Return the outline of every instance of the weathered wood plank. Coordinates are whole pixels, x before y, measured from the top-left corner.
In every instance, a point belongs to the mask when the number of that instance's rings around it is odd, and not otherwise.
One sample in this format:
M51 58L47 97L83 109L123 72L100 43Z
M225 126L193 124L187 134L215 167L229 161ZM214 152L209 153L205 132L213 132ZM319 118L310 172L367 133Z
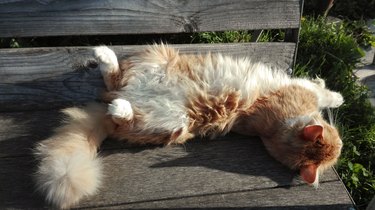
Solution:
M52 134L53 129L59 126L62 119L62 114L56 110L51 111L41 111L19 112L0 113L0 158L7 157L14 157L19 156L30 155L35 143L42 140L46 138Z
M232 137L224 141L196 142L189 143L184 146L177 146L143 150L136 153L130 153L123 150L107 154L104 160L111 170L108 175L112 178L105 181L105 186L102 191L102 195L95 196L96 205L104 205L108 203L115 203L121 200L125 200L121 205L126 208L139 208L172 207L177 208L182 206L191 208L204 207L214 207L262 206L266 203L272 201L272 190L267 193L266 191L273 188L288 188L301 183L292 172L272 159L265 151L259 140L253 139L239 139ZM322 182L336 181L338 177L330 170L323 178ZM268 193L268 198L257 201L248 200L256 195L258 199ZM92 199L89 199L80 206L92 206ZM226 195L237 194L237 199L225 199ZM286 206L287 199L274 206ZM305 194L299 197L311 196L306 187ZM338 199L347 197L347 194L342 194ZM114 183L112 179L117 181L122 184ZM259 194L253 191L264 191ZM310 186L310 191L315 191ZM331 200L332 204L337 202ZM125 186L119 188L115 186Z
M332 210L345 210L354 209L342 184L340 181L335 181L331 182L325 182L321 184L319 189L315 190L305 185L301 186L295 186L288 188L281 188L261 189L253 190L247 189L235 191L220 191L200 194L202 188L192 189L197 191L192 195L184 196L184 195L132 201L128 201L124 195L122 203L96 201L93 203L91 199L86 202L81 204L81 208L106 209L234 209L306 209L314 209L319 210L323 209Z
M197 208L280 207L327 208L346 208L352 205L351 201L342 184L337 178L334 172L330 170L326 173L318 190L303 184L293 177L293 173L269 157L257 140L248 141L244 140L232 139L228 141L221 141L197 142L189 143L184 146L173 146L160 148L105 150L101 152L103 157L105 177L103 186L96 195L82 201L79 207L83 208L116 209L132 209L182 208ZM0 209L6 209L41 208L45 205L41 197L34 192L31 175L35 168L35 162L31 157L0 158L0 164L2 168L0 172Z
M278 206L297 207L305 206L315 208L323 208L346 207L351 205L351 201L341 183L334 172L330 170L321 178L322 184L318 190L303 185L294 172L281 165L268 155L260 140L256 138L232 134L215 140L195 140L188 142L184 145L163 147L151 146L137 147L107 140L104 144L100 153L103 159L105 178L103 186L97 195L86 199L79 206L83 208L92 208L97 207L103 209L113 208L117 209L132 208L175 208L182 207L189 208L274 207ZM42 199L34 190L33 182L31 177L35 169L36 162L31 155L32 148L35 143L47 137L57 125L61 116L55 111L37 111L33 112L0 113L0 209L9 209L40 208L46 207Z
M44 0L36 1L19 0L15 1L0 1L0 37L19 37L42 36L73 35L131 34L150 33L169 33L227 30L286 28L298 28L300 16L300 0L215 0L186 0L182 1L160 0L124 0L110 1L88 0L71 0L67 1L57 0Z
M0 50L0 111L5 111L47 109L58 107L69 106L75 104L80 104L97 99L100 92L104 86L100 73L96 68L81 68L94 61L91 48L79 47L70 47L68 48L34 48L12 49L4 49ZM238 56L247 56L251 58L255 61L260 61L284 70L292 66L295 47L295 43L248 43L244 44L220 44L176 45L182 53L213 52L218 52L229 55ZM145 46L115 46L111 48L119 55L126 56L140 50Z

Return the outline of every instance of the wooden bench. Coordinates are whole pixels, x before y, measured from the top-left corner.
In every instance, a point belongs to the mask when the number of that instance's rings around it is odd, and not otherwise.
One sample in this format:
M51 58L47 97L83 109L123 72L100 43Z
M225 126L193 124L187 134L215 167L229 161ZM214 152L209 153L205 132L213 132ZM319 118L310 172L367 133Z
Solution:
M139 147L113 141L105 141L100 154L104 157L105 177L103 186L97 194L82 201L78 206L84 209L119 209L134 208L138 209L201 208L224 209L230 208L333 209L350 209L353 203L344 186L333 169L326 172L318 189L308 186L298 179L295 173L283 166L268 155L259 139L231 134L214 141L204 140L193 140L184 145L161 147L149 146ZM302 2L298 0L281 1L277 0L202 0L180 1L158 0L135 0L113 1L85 0L65 1L53 0L25 1L0 1L0 37L28 37L127 34L150 34L237 30L286 29L286 42L277 43L196 44L176 45L182 52L191 53L212 51L237 56L248 56L286 70L293 67L297 44ZM98 99L98 94L104 86L100 74L95 68L91 47L42 47L34 48L0 49L0 209L48 208L42 197L36 192L32 179L36 161L31 153L35 143L48 137L61 119L59 108L82 104ZM144 46L110 46L119 55L126 56L140 49Z

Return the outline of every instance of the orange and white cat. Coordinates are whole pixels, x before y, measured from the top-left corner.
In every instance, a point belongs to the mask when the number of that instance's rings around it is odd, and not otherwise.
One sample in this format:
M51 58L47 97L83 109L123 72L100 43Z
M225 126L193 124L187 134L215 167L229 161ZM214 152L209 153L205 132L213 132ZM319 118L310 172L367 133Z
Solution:
M336 129L322 118L320 110L327 107L339 107L343 102L343 97L338 93L326 89L324 81L320 79L313 80L292 78L282 71L272 69L260 63L254 63L246 58L234 58L217 54L195 55L183 55L176 50L165 45L154 45L147 47L141 52L119 62L114 52L109 48L102 46L94 49L94 54L97 59L107 90L103 99L107 104L90 105L85 108L71 108L64 110L68 118L64 125L56 130L53 136L37 145L35 154L40 160L36 176L37 186L45 195L47 200L59 208L68 208L77 203L82 197L94 194L99 188L102 178L102 167L96 151L103 141L108 136L138 144L171 144L182 143L196 136L208 136L212 138L232 131L247 135L255 135L260 136L270 154L279 161L294 170L299 170L303 180L317 187L319 175L322 171L336 162L340 154L342 142Z

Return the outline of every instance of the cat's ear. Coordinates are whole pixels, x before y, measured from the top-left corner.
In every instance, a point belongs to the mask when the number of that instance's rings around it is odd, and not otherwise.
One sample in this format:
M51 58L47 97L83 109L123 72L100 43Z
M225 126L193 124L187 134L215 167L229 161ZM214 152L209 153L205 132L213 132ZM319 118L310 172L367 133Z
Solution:
M314 164L309 164L311 165L303 166L300 170L300 175L302 179L306 182L310 184L313 184L315 181L317 177L317 169L318 167Z
M302 137L305 140L315 142L318 138L322 138L323 134L323 126L321 125L307 125L309 126L305 126L303 130Z

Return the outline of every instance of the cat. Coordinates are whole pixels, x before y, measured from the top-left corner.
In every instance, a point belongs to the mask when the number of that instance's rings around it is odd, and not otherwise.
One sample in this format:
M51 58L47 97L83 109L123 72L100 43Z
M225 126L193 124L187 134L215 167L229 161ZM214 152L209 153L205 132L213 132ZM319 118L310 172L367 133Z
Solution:
M260 137L271 156L283 164L294 170L299 170L301 178L309 184L317 186L319 181L319 174L337 161L343 144L336 128L323 119L321 110L328 107L339 107L344 101L341 94L327 89L324 80L318 78L313 80L289 77L284 71L271 68L261 63L255 63L247 58L237 58L211 53L197 55L181 54L175 49L164 44L150 46L128 58L119 61L113 51L104 45L93 49L93 53L97 61L107 89L103 96L104 103L88 105L84 108L68 108L63 111L67 116L65 124L58 128L52 137L38 143L34 152L39 161L36 176L36 185L45 195L47 201L59 208L69 208L78 203L81 198L96 193L102 181L102 168L100 159L97 155L97 151L103 140L108 137L139 144L180 144L193 137L200 136L214 138L232 131L242 134Z

